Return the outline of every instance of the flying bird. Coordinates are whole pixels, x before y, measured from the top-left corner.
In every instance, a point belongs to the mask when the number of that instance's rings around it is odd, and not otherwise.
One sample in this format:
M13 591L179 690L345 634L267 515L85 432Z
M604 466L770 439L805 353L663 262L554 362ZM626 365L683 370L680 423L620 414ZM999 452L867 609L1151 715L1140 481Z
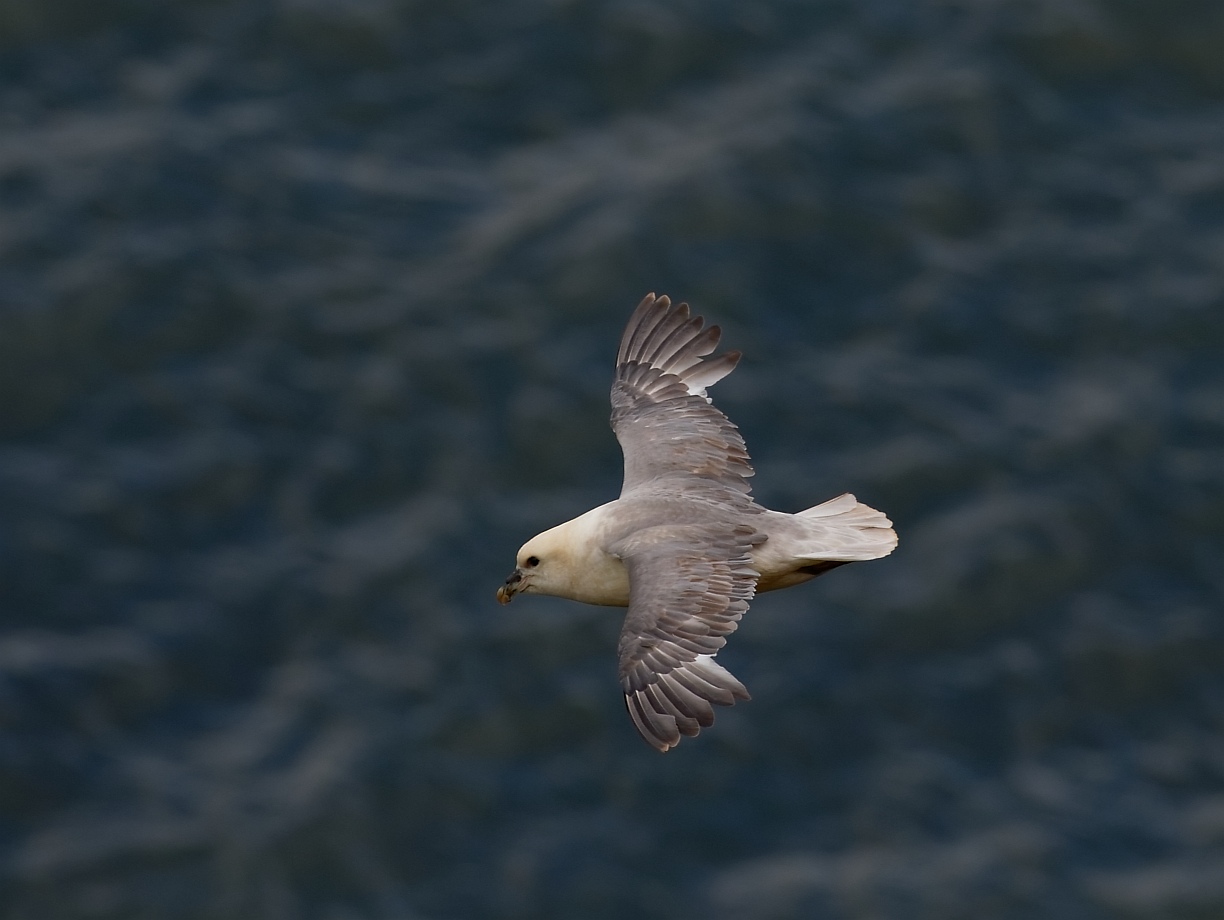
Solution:
M611 396L611 424L624 454L624 480L620 497L531 538L517 553L515 569L496 593L503 605L519 594L553 595L591 604L628 608L618 643L619 675L629 715L643 739L663 753L714 722L713 704L727 705L750 698L744 685L714 659L758 592L796 586L844 563L882 558L893 551L898 541L889 518L846 493L794 515L770 510L754 502L747 479L755 474L738 428L713 405L705 389L732 372L742 354L733 350L711 358L722 332L691 313L687 304L648 294L634 311L621 338Z

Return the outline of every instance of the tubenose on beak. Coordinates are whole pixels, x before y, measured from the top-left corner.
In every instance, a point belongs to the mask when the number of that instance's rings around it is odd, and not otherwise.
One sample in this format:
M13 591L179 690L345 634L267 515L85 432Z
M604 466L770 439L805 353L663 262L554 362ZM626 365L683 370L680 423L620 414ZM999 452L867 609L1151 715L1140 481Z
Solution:
M523 571L517 567L512 574L508 577L503 585L497 590L496 595L498 602L504 605L510 603L513 597L518 591L523 578Z

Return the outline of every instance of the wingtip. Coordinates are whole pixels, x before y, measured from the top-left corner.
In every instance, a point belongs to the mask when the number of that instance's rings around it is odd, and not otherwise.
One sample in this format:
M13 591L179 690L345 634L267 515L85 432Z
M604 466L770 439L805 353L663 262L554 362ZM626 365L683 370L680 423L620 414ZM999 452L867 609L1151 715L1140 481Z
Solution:
M624 695L625 705L639 735L648 744L662 753L666 753L670 748L678 744L681 736L673 721L673 731L664 736L658 729L657 721L663 714L648 712L640 695L636 693Z
M618 351L617 360L618 365L622 364L634 349L635 345L643 335L642 329L650 324L644 321L648 315L657 309L666 310L670 304L670 299L665 295L657 296L652 292L646 295L634 310L626 325Z

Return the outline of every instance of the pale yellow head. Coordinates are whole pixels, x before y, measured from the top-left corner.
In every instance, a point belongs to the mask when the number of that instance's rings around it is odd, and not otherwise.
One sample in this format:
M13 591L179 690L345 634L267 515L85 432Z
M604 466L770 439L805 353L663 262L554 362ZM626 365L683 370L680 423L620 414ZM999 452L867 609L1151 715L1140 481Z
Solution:
M497 592L497 599L503 604L509 603L519 593L569 596L566 591L572 579L571 557L564 531L569 522L541 533L531 539L520 548L516 557L516 567Z
M603 545L602 515L608 506L601 506L575 519L561 524L534 537L522 546L517 555L515 569L496 593L498 600L504 604L520 593L557 596L593 604L624 606L628 604L628 575L619 558L606 552Z

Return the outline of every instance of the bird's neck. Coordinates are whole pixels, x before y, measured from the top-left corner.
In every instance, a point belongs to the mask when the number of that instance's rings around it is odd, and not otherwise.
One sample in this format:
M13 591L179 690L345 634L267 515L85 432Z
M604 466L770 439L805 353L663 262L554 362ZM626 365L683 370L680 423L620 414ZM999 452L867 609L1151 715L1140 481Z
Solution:
M621 560L605 551L606 533L604 514L610 503L595 508L557 528L566 548L565 578L549 593L590 604L613 606L627 606L629 602L629 581L627 572Z

